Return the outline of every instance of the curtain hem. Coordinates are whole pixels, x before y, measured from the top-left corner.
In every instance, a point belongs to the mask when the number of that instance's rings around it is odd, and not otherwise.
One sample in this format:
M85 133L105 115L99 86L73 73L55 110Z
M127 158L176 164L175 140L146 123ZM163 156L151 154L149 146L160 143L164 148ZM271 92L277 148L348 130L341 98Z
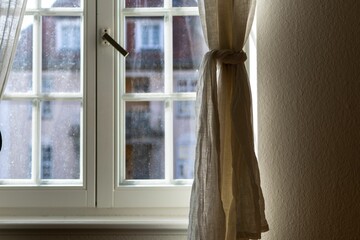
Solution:
M261 226L261 232L257 233L243 232L237 232L236 238L238 239L242 239L246 238L251 239L261 239L261 233L263 233L269 231L269 226L267 225L263 225L265 226Z

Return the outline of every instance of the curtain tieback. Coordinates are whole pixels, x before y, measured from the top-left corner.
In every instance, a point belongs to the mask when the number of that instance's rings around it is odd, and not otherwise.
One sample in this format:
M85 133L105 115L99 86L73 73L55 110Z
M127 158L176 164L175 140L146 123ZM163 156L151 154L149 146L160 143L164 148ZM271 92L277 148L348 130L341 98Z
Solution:
M244 63L247 59L247 56L245 52L241 50L242 51L237 51L228 49L216 50L216 49L208 52L212 57L216 59L220 62L226 64L230 64L235 65Z

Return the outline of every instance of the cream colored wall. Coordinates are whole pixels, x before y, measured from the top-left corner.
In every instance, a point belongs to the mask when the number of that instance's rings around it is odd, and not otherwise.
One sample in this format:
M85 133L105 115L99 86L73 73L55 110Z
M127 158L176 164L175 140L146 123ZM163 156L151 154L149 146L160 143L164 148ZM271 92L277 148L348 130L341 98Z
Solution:
M263 236L264 240L351 239L360 239L360 1L356 0L339 1L335 0L320 1L308 0L258 0L258 78L259 110L259 157L263 188L267 206L266 211L271 230Z

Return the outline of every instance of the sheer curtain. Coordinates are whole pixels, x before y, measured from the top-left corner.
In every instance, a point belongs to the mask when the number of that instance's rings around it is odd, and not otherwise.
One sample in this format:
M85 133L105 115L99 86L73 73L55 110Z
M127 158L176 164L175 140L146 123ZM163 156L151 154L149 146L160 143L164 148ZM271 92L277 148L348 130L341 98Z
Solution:
M24 14L27 0L1 0L0 3L0 71L0 99L3 94L5 87L7 79L10 73L12 61L14 57L17 43L19 36L21 28L22 21Z
M196 151L195 174L191 198L188 235L188 240L222 240L255 239L261 238L261 232L268 231L268 225L264 213L264 201L260 184L259 170L254 150L251 105L251 96L247 73L245 68L246 54L242 51L252 25L256 2L255 0L199 0L199 8L204 34L210 50L204 57L200 71L200 78L198 84L197 102L198 110L198 137Z

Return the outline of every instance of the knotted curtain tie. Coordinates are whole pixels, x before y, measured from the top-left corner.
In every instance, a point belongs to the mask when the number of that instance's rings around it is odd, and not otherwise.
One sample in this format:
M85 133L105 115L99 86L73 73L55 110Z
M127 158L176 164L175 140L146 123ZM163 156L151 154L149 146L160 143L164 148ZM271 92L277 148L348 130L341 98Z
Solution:
M211 56L220 62L225 64L229 64L234 65L243 63L247 60L247 56L245 52L241 50L242 51L236 51L228 49L224 49L220 50L215 49L208 52Z

